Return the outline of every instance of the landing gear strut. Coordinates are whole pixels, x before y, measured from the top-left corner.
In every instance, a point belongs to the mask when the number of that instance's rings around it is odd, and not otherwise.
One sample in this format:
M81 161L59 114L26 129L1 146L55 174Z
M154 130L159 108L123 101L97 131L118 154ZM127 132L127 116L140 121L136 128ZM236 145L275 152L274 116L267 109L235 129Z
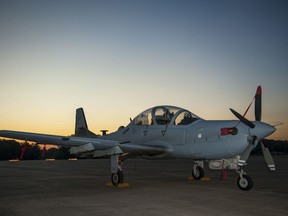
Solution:
M200 180L203 176L204 178L204 168L203 168L204 166L203 161L195 161L193 167L192 171L192 175L195 180Z

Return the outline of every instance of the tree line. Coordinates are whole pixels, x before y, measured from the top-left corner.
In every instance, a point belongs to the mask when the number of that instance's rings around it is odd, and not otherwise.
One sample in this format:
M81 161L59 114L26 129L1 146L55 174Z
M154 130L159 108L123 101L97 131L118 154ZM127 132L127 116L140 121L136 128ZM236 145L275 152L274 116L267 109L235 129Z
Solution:
M284 141L278 140L270 140L266 139L262 141L267 145L272 155L273 154L287 154L288 152L288 140ZM261 144L259 143L253 150L251 153L254 154L262 154Z
M48 158L61 159L67 159L75 156L71 155L70 156L69 148L63 147L58 147L46 149L43 150L43 145L41 150L40 146L37 144L28 144L24 142L18 142L14 140L0 140L0 160L22 159L23 160L39 160Z
M65 147L60 147L50 148L46 150L42 148L42 150L38 144L29 144L22 142L18 142L14 140L0 140L0 160L22 159L23 160L39 160L48 158L59 159L67 159L76 156L70 155L69 148ZM272 154L288 153L288 141L264 140L265 144L267 145L269 149ZM252 154L262 154L261 145L259 144L252 152Z

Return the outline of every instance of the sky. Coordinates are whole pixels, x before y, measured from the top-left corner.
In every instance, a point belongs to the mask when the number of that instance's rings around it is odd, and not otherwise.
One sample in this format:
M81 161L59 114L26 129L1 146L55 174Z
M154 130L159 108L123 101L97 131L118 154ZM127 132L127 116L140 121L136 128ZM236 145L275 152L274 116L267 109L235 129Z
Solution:
M272 124L285 123L277 127L277 131L269 138L273 139L288 140L288 85L288 1L262 0L217 0L205 1L139 0L124 1L101 0L0 0L0 129L15 130L64 135L74 134L75 118L75 108L84 107L89 129L97 133L102 129L107 129L111 132L117 130L119 126L128 124L130 118L151 107L164 104L182 107L207 120L236 119L228 108L232 108L243 114L254 95L258 85L262 85L262 121ZM252 107L246 117L254 121L254 108Z

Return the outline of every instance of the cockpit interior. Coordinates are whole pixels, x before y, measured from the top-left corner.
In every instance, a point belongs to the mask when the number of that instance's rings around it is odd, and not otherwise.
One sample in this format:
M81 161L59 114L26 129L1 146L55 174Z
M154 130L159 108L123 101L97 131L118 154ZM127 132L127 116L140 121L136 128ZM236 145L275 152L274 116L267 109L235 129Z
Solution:
M192 123L202 118L197 116L189 111L178 107L170 106L157 106L144 111L134 118L133 123L135 125L167 125L171 124L176 125L187 125Z

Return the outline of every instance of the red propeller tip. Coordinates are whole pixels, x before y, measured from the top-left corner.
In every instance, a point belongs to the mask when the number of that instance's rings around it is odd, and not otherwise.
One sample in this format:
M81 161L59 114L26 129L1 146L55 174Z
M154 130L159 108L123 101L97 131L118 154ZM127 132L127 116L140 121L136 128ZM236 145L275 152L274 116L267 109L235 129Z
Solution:
M262 91L262 89L260 85L257 87L256 95L261 95Z

